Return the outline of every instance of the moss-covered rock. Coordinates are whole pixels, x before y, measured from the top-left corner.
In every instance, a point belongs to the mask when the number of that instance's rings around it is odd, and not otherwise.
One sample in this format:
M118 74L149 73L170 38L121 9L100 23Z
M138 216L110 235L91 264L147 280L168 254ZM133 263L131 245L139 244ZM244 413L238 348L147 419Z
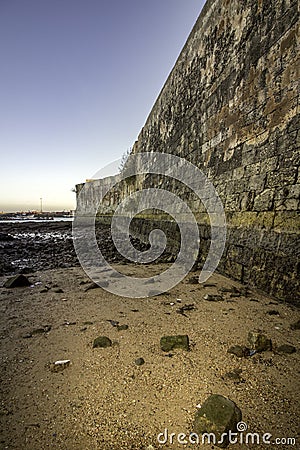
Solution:
M248 340L250 344L252 349L258 351L256 352L261 352L269 350L272 350L272 341L268 337L263 334L259 332L254 332L250 331L248 335Z
M194 431L198 436L202 435L202 439L208 438L208 434L213 433L210 437L212 443L213 443L219 447L224 448L229 444L228 434L230 430L233 432L235 431L238 423L242 418L242 412L233 401L221 395L214 394L207 398L200 409L196 411L194 422ZM223 435L225 432L227 436Z
M179 348L188 351L189 349L189 339L187 335L174 335L170 336L163 336L160 340L160 344L161 350L165 351L163 352L168 352L176 348Z

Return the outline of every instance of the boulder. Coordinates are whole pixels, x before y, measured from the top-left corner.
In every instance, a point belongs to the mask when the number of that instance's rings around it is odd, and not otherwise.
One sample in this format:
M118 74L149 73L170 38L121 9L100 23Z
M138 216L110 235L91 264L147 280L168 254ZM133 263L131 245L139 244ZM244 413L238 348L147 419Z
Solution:
M237 424L242 420L242 412L233 401L221 395L213 394L206 399L201 408L196 411L194 422L194 431L198 436L202 435L203 442L208 443L205 439L211 438L210 443L216 445L221 448L225 448L229 443L229 437L228 435L229 431L235 432L237 428ZM226 436L222 434L226 432Z

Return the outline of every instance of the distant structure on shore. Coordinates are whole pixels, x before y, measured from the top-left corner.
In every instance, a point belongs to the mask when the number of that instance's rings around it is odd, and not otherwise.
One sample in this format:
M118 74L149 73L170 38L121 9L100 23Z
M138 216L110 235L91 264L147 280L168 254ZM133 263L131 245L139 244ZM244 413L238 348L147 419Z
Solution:
M220 272L242 282L260 289L285 301L299 304L299 279L300 229L299 202L300 190L299 167L300 162L299 127L299 8L297 0L281 1L241 0L208 0L203 9L174 67L160 93L131 152L166 152L185 158L199 168L214 185L224 205L227 223L227 239L225 251L218 268ZM99 213L107 217L113 214L120 201L133 191L151 187L168 188L168 180L146 176L132 177L107 194L99 209ZM210 227L204 205L183 186L175 185L174 193L184 199L195 215L201 236L200 263L204 261L210 244ZM175 236L177 232L174 224L158 214L149 215L149 210L147 216L132 221L132 232L145 239L153 226L168 230ZM99 194L108 180L91 180L87 198L78 196L83 185L77 185L77 198L83 207L96 202Z
M0 212L0 220L32 220L41 219L50 220L56 218L72 218L74 215L74 210L64 211L66 210L60 211L53 211L49 212L45 211L37 211L34 210L30 211L11 212L9 213L4 212Z

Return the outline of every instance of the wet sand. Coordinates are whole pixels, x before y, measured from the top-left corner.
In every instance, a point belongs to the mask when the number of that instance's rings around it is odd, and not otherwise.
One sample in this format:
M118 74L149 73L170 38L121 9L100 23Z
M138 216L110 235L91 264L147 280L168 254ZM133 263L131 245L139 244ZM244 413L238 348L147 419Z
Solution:
M272 433L273 438L296 438L299 446L299 367L300 331L291 329L290 325L300 318L299 310L254 291L248 290L242 285L215 273L204 286L192 283L196 273L189 274L186 279L168 293L145 299L129 299L113 295L101 288L84 291L90 282L80 267L69 267L37 271L27 275L32 287L8 289L0 287L1 384L0 422L1 426L0 449L79 449L121 450L130 449L192 449L196 448L211 449L211 445L181 445L177 442L162 444L157 443L157 435L167 429L169 433L190 433L193 429L193 418L197 409L211 393L223 394L233 400L242 411L249 432ZM273 341L273 350L241 358L227 352L232 345L247 345L248 331L261 329ZM159 343L162 335L187 334L190 340L190 351L176 350L166 353L161 350ZM123 264L118 266L125 274L148 275L164 269L166 265L140 266ZM112 340L112 346L107 348L93 348L93 340L103 334ZM297 351L292 354L278 353L277 348L284 343L295 346ZM53 372L53 363L58 360L70 360L70 365L61 371ZM206 294L221 295L224 301L205 301ZM245 444L235 444L228 448L243 449L248 448ZM7 274L0 278L0 286L9 278ZM128 329L118 330L116 322L120 325L128 325ZM144 358L144 365L135 365L138 358ZM266 443L249 448L265 449ZM275 448L284 449L287 445L276 445Z

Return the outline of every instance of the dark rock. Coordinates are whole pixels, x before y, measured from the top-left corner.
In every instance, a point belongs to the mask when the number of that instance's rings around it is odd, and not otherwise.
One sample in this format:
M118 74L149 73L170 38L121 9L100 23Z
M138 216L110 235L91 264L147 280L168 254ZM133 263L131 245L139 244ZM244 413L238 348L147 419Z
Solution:
M64 292L63 289L62 289L58 287L56 288L54 288L53 291L55 293L63 293Z
M124 325L117 325L117 330L120 331L124 331L128 329L129 328L127 324L122 324Z
M108 281L99 281L96 283L94 282L87 285L84 290L85 292L92 289L103 288L107 287L109 285Z
M300 318L299 320L290 325L290 328L293 330L299 330L300 328Z
M228 371L230 372L225 373L225 377L231 380L238 382L245 381L241 378L241 374L242 370L240 369L235 369L232 371Z
M32 334L31 333L27 333L21 337L24 339L32 338Z
M157 290L151 290L148 292L148 296L153 297L153 296L157 296L161 294L162 294L162 292Z
M233 293L240 294L239 288L238 290L235 286L231 286L233 287L222 287L220 288L220 292L225 293Z
M220 301L224 301L224 298L220 295L206 294L203 298L204 300L209 301L216 302Z
M15 276L10 278L4 283L4 287L9 288L23 287L27 287L31 285L27 277L21 274Z
M201 436L205 433L213 433L216 440L215 444L219 447L224 448L229 444L228 435L230 429L233 433L236 430L238 422L240 422L242 418L242 412L233 401L221 395L213 394L205 400L201 408L196 411L194 422L194 432ZM222 436L224 432L227 436L222 440Z
M199 276L194 276L190 278L188 282L190 284L199 284Z
M267 313L269 315L277 315L278 317L279 313L277 310L268 310Z
M112 344L112 342L108 337L104 336L100 336L96 338L93 343L93 348L103 348L110 347Z
M118 321L112 320L107 320L109 323L110 321L110 323L113 327L117 327L119 323Z
M172 336L163 336L160 340L160 345L161 349L165 352L169 352L174 349L176 348L180 348L187 351L189 350L189 339L187 335L176 335Z
M6 233L2 233L1 231L0 236L0 241L13 241L15 238L12 236Z
M235 355L238 357L243 358L241 357L246 357L250 356L250 349L245 346L236 345L231 347L227 350L227 352Z
M283 344L277 348L277 352L281 353L290 354L294 353L296 352L296 348L294 346L287 344Z
M250 331L248 335L248 340L251 345L251 348L259 352L270 350L272 350L272 341L263 334L259 332L254 332Z
M144 359L140 357L141 358L137 358L135 361L135 364L138 366L140 366L144 364L145 363Z
M196 309L194 304L186 304L182 306L175 311L179 314L181 314L187 317L185 313L185 312L194 310Z
M124 275L118 272L114 272L107 274L112 278L122 278Z
M43 326L44 327L34 329L31 333L33 335L43 334L49 332L51 329L51 325L47 325Z

